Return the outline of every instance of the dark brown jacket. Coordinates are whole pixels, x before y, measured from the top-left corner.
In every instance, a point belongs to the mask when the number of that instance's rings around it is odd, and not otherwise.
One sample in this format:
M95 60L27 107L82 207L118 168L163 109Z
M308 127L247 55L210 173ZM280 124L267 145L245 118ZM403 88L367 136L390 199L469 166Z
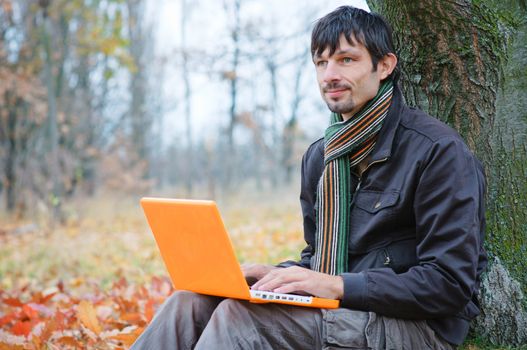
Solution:
M425 319L436 332L452 344L461 344L468 333L469 323L479 312L477 297L481 274L488 262L482 243L485 229L484 206L485 179L481 165L454 130L419 110L410 108L404 104L400 91L396 88L393 101L366 169L361 177L353 176L355 191L351 211L349 239L349 272L342 274L344 285L343 307L374 312L391 317L413 319ZM302 167L302 184L300 197L304 221L304 233L307 246L302 252L300 262L284 262L280 266L300 265L310 269L315 241L315 206L317 185L324 167L324 144L321 138L309 147L303 158Z

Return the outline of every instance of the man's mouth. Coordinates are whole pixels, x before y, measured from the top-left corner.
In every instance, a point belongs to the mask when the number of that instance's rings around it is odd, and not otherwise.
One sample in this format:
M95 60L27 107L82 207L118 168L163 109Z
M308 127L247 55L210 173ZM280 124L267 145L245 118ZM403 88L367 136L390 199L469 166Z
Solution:
M350 88L349 86L345 85L330 83L323 87L323 90L324 94L330 98L338 98L345 94Z
M348 92L348 88L338 88L334 89L326 89L324 90L325 94L331 98L338 98L342 96L347 90Z

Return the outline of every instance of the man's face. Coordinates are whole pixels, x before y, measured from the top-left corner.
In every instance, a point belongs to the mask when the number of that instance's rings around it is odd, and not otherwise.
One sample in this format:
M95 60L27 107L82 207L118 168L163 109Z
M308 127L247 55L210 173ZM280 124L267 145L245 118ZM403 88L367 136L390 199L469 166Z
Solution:
M315 55L313 58L317 73L317 77L322 97L327 104L329 109L333 112L341 114L345 120L349 119L377 94L382 79L377 69L374 69L371 59L371 56L365 46L357 42L353 36L351 45L346 39L344 35L340 36L339 46L333 55L329 55L329 48L322 52L321 56Z

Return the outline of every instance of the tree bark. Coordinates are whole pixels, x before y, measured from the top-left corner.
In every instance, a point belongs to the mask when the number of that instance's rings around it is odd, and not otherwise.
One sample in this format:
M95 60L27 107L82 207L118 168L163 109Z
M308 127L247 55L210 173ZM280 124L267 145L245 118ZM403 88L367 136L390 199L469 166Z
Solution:
M234 130L237 120L236 116L237 110L237 88L238 80L237 73L240 56L240 43L241 21L240 16L241 0L234 0L234 19L235 17L234 27L231 32L231 35L234 47L232 62L231 73L229 77L230 81L230 106L229 110L230 117L228 129L228 139L230 151L234 153Z
M5 170L6 192L6 208L9 213L14 211L16 204L16 168L17 146L17 112L20 101L19 97L14 97L15 102L11 104L8 112L7 123L7 153L5 161ZM11 100L8 96L5 100Z
M499 21L496 14L480 2L465 0L442 1L438 0L410 1L396 0L374 0L369 2L375 10L385 16L393 27L396 47L400 50L399 55L402 62L402 88L408 104L419 108L456 128L467 142L470 148L476 151L480 156L484 156L488 150L485 142L480 142L492 129L495 112L496 93L500 83L502 63L505 57L506 41L499 28Z
M59 134L57 116L57 105L55 81L53 74L52 43L52 25L50 20L46 13L45 7L43 10L43 22L42 39L44 59L44 73L47 91L48 112L47 116L48 130L48 147L49 161L48 166L50 179L52 183L52 189L50 197L50 205L52 209L54 221L63 221L61 206L62 195L61 174L61 165L59 159Z
M131 73L130 84L130 90L131 98L129 110L129 114L131 126L131 131L132 141L140 161L144 161L148 163L149 157L148 139L150 127L150 121L148 117L146 99L147 93L146 89L147 85L146 68L145 59L147 40L143 28L143 17L145 9L145 5L143 0L127 0L127 5L129 18L128 23L128 30L130 42L130 52L134 60L136 67ZM145 172L144 177L149 176ZM145 169L149 169L148 165Z
M293 158L294 154L295 139L297 130L298 118L298 110L303 97L301 86L301 81L309 55L307 49L298 61L297 68L295 75L295 82L293 99L291 103L291 114L284 128L282 138L282 165L285 170L285 180L287 184L291 184L293 179L293 171L295 162Z
M188 198L191 198L193 190L194 162L191 115L191 104L192 94L189 67L189 57L188 48L186 47L187 37L187 22L190 14L188 0L182 0L181 4L182 8L181 21L180 27L181 33L181 38L182 58L183 62L182 67L182 73L184 88L184 98L185 108L184 112L185 116L185 124L187 163L185 178L185 185Z
M510 276L498 257L509 263L512 255L521 259L525 253L509 248L504 240L511 236L506 222L496 221L504 219L514 221L516 213L505 209L512 202L516 203L516 194L508 195L512 186L518 184L516 175L520 173L515 169L512 162L498 161L493 153L492 140L501 130L494 129L497 95L503 76L503 69L507 56L507 34L501 29L507 27L495 8L488 8L483 1L456 0L444 1L435 0L413 1L391 0L372 0L371 4L373 9L385 16L394 28L396 45L400 50L399 56L402 62L402 86L407 102L446 122L458 130L468 144L486 164L489 187L488 208L492 208L487 214L488 224L486 245L491 257L489 272L483 275L480 296L482 314L475 322L478 335L493 343L512 345L517 345L527 341L525 329L527 318L520 284ZM494 175L503 171L514 181L504 182ZM522 185L527 188L524 175ZM505 182L504 188L498 188Z

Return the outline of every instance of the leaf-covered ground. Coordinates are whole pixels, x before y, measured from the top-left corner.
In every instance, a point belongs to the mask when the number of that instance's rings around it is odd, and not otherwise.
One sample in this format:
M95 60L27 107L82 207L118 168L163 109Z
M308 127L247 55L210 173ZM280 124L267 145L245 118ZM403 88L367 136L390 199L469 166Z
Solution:
M18 221L5 216L0 218L0 350L9 349L127 349L150 321L157 308L173 290L153 238L147 226L137 198L115 196L80 201L67 208L68 220L64 226L52 228L41 222ZM296 195L291 191L281 198L245 197L218 202L240 261L274 263L288 259L296 259L302 246L301 219Z

